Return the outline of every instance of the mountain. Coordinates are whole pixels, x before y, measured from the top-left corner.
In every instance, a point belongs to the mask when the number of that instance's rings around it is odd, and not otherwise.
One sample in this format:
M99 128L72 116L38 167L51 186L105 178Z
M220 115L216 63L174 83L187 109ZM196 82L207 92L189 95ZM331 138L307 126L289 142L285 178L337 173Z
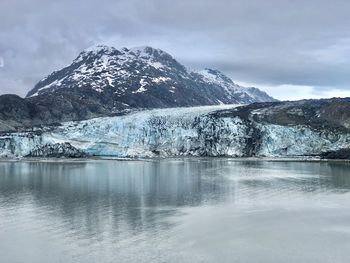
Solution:
M6 95L0 96L0 131L16 130L33 126L88 119L96 117L118 115L137 109L158 108L226 104L244 104L256 102L275 101L272 97L255 88L245 88L236 84L228 77L216 70L208 69L197 71L190 71L178 62L170 55L162 50L146 47L118 50L112 47L104 46L96 46L80 53L78 57L68 66L51 74L39 82L28 94L24 99L14 95Z
M307 100L292 102L278 102L258 103L242 106L223 105L172 109L159 109L138 111L120 116L95 118L90 120L63 123L57 126L37 128L33 131L6 133L0 135L0 156L5 157L23 156L42 157L62 156L71 157L94 156L137 157L203 156L260 157L310 157L350 159L350 99L329 99L325 100Z
M31 97L50 94L62 90L70 90L82 96L93 92L95 97L104 97L104 103L113 111L128 108L152 108L209 105L222 104L244 104L248 103L274 100L265 93L257 89L242 87L236 84L228 77L216 70L208 69L194 72L187 69L166 52L149 47L131 48L123 48L119 51L115 48L106 46L96 46L80 53L71 65L53 73L42 80L28 93L27 97Z
M148 47L118 50L108 46L98 46L81 52L71 65L53 73L39 82L25 99L15 95L0 95L0 157L61 157L109 156L124 157L214 156L253 157L292 157L299 156L350 159L350 98L336 99L289 101L279 102L258 89L241 87L219 71L211 69L192 71L187 69L164 51Z

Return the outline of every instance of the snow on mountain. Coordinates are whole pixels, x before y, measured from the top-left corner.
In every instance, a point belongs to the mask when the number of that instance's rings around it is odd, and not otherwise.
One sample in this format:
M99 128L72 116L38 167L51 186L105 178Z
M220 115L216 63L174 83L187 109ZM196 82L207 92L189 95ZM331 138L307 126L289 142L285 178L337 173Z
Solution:
M229 78L216 70L207 69L202 71L194 72L188 70L170 55L162 50L149 47L125 48L118 50L114 47L102 46L95 46L81 52L70 66L54 72L42 80L28 93L28 97L51 94L57 91L66 90L80 94L85 90L90 90L100 94L93 95L110 99L105 104L110 106L111 110L120 109L122 105L128 105L132 108L148 108L209 105L239 103L248 103L275 100L256 88L253 95L251 89L242 87L236 84Z
M230 99L234 99L238 97L241 100L246 102L244 103L263 102L274 101L268 94L256 88L252 87L246 88L248 87L243 87L235 83L228 77L219 71L207 68L206 69L192 72L195 74L199 74L205 82L210 83L214 85L221 86L225 90L226 94Z
M89 48L80 53L70 66L62 70L56 71L38 83L37 87L28 94L28 96L35 96L56 90L62 88L88 87L96 91L101 92L107 87L121 86L114 92L120 95L126 92L124 85L128 86L127 83L131 78L136 76L140 77L144 72L144 81L152 76L162 75L161 72L173 66L178 66L171 56L163 51L147 47L131 48L133 49L122 48L120 51L113 47L98 45ZM156 72L147 72L147 70L156 70Z

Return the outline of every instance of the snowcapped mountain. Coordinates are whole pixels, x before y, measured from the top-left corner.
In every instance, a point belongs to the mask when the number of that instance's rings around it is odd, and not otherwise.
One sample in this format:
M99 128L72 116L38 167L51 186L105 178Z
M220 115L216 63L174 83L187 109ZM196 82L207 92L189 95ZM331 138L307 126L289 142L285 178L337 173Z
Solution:
M199 80L212 85L218 86L223 88L227 95L229 100L240 102L246 104L257 102L263 102L278 101L271 97L266 93L256 88L252 87L243 87L239 85L234 83L229 77L217 70L206 68L207 69L192 72L192 76L196 76Z
M192 71L187 69L166 52L149 47L144 47L118 50L112 47L104 46L96 46L80 53L78 57L68 66L51 74L39 82L28 94L25 99L15 95L0 95L0 131L12 131L29 128L34 126L89 119L99 117L119 115L135 110L157 108L187 107L209 105L234 104L246 104L257 102L275 101L274 99L258 89L242 87L236 84L229 78L217 70L207 69L199 71Z
M54 72L42 80L28 93L27 97L42 96L64 91L83 96L92 96L100 101L113 112L123 109L132 108L154 108L188 106L210 105L240 103L245 104L255 102L274 101L274 99L258 89L242 87L236 84L228 77L216 70L208 69L194 72L187 69L166 52L149 47L129 48L118 49L106 46L96 46L82 51L70 66Z

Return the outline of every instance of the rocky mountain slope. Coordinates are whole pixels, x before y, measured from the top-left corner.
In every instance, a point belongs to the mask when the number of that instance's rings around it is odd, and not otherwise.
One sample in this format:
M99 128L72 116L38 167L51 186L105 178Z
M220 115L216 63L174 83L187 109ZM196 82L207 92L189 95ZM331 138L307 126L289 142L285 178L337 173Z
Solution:
M82 120L102 116L110 116L134 109L156 108L227 104L237 103L244 104L256 102L275 101L272 97L255 88L245 88L236 84L228 77L216 70L208 69L194 72L187 69L166 52L149 47L145 47L129 49L125 48L118 50L112 47L102 46L98 46L85 50L68 66L51 74L42 80L30 91L25 99L12 95L0 96L0 130L14 130L18 128L74 120Z
M85 90L94 91L98 94L107 94L110 100L109 105L115 109L123 107L149 108L208 105L238 103L245 104L254 102L271 101L275 100L265 93L257 89L242 87L236 84L228 77L216 70L208 69L197 71L190 71L178 62L170 55L162 50L149 47L142 47L129 49L125 48L118 50L112 47L104 46L96 46L80 53L71 65L53 73L42 80L28 93L27 97L48 94L58 90L82 88Z
M326 158L350 158L350 99L331 99L329 100L309 100L293 102L283 102L257 103L245 106L225 105L187 108L150 110L135 112L121 116L97 118L85 121L64 123L58 126L46 127L30 131L13 133L5 133L0 136L0 156L40 156L44 157L61 152L67 152L73 155L131 157L207 156L258 157L283 157L318 156ZM66 147L66 151L61 150Z

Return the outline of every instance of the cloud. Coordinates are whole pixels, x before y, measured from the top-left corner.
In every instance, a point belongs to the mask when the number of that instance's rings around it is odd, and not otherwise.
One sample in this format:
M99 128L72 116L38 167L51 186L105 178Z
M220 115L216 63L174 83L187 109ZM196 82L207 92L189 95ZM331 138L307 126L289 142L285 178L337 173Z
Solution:
M243 82L235 82L238 84L249 87L252 86L257 87L265 91L269 94L273 94L274 97L279 100L295 100L310 99L333 98L346 97L350 97L350 90L337 89L330 87L324 90L317 87L304 85L283 84L281 85L263 85L255 83Z
M69 64L82 49L97 43L106 43L117 47L128 46L151 45L165 50L174 55L176 59L193 68L211 67L219 69L230 76L236 81L251 82L263 87L279 87L271 90L271 95L280 96L279 89L293 97L297 93L304 97L303 89L298 87L312 87L309 93L318 96L326 96L332 90L338 94L346 94L350 86L349 70L350 66L350 34L348 29L350 25L350 2L346 0L327 1L323 0L296 1L284 0L219 0L180 0L176 1L164 0L79 0L48 1L44 0L0 1L0 56L6 60L6 66L0 69L0 93L12 92L23 95L39 80L56 69ZM295 88L294 92L288 91Z

